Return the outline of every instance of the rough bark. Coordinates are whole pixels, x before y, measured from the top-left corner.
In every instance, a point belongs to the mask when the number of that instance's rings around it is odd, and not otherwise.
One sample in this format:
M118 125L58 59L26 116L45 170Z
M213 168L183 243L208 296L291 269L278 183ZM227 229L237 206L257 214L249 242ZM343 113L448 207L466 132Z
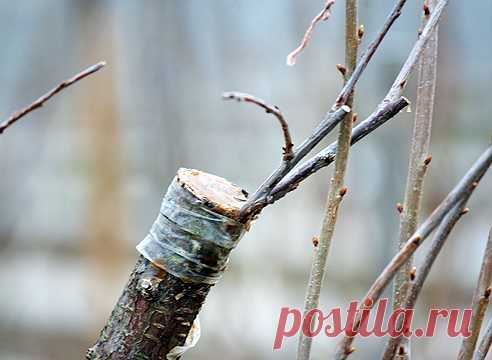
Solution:
M172 349L183 346L188 338L188 342L192 342L192 336L198 336L199 329L195 327L189 338L190 330L212 285L196 283L187 283L155 266L142 256L140 256L131 275L129 280L97 342L87 353L87 359L166 359Z
M194 346L199 336L199 325L197 316L211 287L218 281L227 264L229 252L234 248L244 232L245 226L235 220L239 215L240 205L246 201L246 193L241 189L221 178L194 170L180 169L164 198L160 213L149 234L137 247L141 255L107 323L95 344L87 353L87 359L178 359L187 348Z

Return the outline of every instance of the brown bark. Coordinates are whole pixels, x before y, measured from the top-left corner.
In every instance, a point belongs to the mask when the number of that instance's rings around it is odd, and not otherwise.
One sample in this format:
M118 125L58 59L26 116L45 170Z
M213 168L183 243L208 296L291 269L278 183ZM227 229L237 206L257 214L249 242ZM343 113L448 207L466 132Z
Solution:
M209 291L225 269L230 251L234 248L244 232L245 226L235 220L239 215L240 205L246 201L245 192L224 179L195 170L180 169L164 198L160 213L149 234L137 248L141 254L126 286L108 321L95 345L87 353L87 359L177 359L185 349L193 346L199 336L199 325L195 321Z

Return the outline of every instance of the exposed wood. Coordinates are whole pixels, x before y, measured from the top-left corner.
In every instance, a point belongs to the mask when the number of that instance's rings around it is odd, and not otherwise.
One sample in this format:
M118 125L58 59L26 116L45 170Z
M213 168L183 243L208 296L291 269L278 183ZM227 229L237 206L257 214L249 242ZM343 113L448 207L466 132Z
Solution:
M177 359L185 349L195 344L199 336L199 326L196 318L210 289L225 269L230 251L234 248L244 232L244 225L233 219L238 217L241 204L246 200L245 191L219 177L196 170L180 169L164 198L159 216L145 240L137 247L142 255L139 259L121 296L99 338L87 354L87 359ZM160 238L164 234L170 238Z

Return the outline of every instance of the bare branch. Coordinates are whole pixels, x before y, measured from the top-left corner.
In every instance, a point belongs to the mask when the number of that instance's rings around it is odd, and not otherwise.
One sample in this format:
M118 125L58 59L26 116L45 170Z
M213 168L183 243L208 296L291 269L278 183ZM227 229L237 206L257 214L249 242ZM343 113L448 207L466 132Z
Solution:
M403 105L401 96L406 80L431 36L434 28L438 22L443 9L447 4L449 0L440 0L425 27L420 37L415 44L410 54L399 73L395 82L384 99L378 106L377 110L366 120L366 125L373 124L381 125L380 121L384 122L396 115L401 109L408 105L408 101ZM301 165L276 185L269 193L270 204L281 198L298 186L300 182L318 170L332 162L334 155L333 151L336 150L336 145L332 144L331 145ZM358 64L351 77L346 84L339 97L339 101L345 102L353 88L348 93L347 91L357 74L363 61L364 55ZM393 11L389 19L393 19L395 10L399 16L400 8L405 4L400 1ZM371 44L366 52L368 53L373 44ZM259 200L249 199L248 202ZM263 188L260 187L255 194ZM394 88L397 83L398 87ZM366 131L363 136L367 135ZM352 140L352 144L356 141Z
M6 120L0 124L0 135L9 127L26 115L31 112L41 107L52 97L74 83L94 73L104 67L107 64L103 61L102 61L90 67L75 75L71 78L64 81L54 88L33 102L28 106L20 110L15 112Z
M438 24L432 34L423 50L419 61L416 108L406 186L402 215L400 219L400 224L398 244L398 249L401 249L412 234L416 231L419 219L424 185L424 179L429 162L426 161L430 143L436 84L437 52L438 46ZM400 308L405 301L410 281L408 274L412 267L412 258L397 273L394 281L393 296L393 309ZM411 339L405 338L401 340L398 353L395 357L396 360L408 360L410 356L409 345ZM422 16L424 25L428 22L430 15L429 8L427 4L428 0L424 0L424 7ZM430 0L429 4L434 8L436 0Z
M359 60L355 69L352 75L345 85L338 96L336 104L345 104L348 98L352 92L355 86L368 64L374 54L391 27L396 20L401 14L401 11L407 0L399 0L384 23L382 28L375 38L370 44Z
M249 197L246 203L241 210L243 220L249 217L253 214L255 215L259 213L263 207L270 203L269 193L278 182L328 134L344 118L346 114L351 112L351 108L345 105L335 111L329 113L315 129L310 136L294 149L293 157L287 162L283 161L280 165L263 183L254 194Z
M465 214L464 207L469 198L469 195L463 199L448 213L439 226L424 259L422 265L418 268L416 276L409 287L405 303L400 307L407 309L413 309L419 296L425 282L436 259L454 227L461 217ZM392 360L396 351L399 347L400 342L405 338L402 337L395 337L389 339L383 353L382 360ZM396 328L400 329L403 324L403 320L400 317ZM404 348L403 350L404 354L406 351Z
M478 185L478 183L492 163L492 146L490 146L479 158L442 202L418 228L416 232L412 235L405 245L393 258L374 282L361 302L360 310L365 309L371 309L374 304L379 298L384 290L401 267L413 254L416 250L430 234L442 221L447 214L463 199L471 194ZM339 360L345 359L350 355L354 337L348 336L344 336L337 347L336 353L334 359ZM358 331L361 321L361 311L359 311L354 322L353 331Z
M286 64L289 66L295 65L296 61L296 57L308 46L314 32L315 27L319 22L328 20L331 15L330 8L335 4L335 0L326 0L325 5L321 12L315 17L314 17L305 33L300 45L287 56Z
M492 342L492 318L487 325L485 332L481 340L474 357L474 360L484 360L486 357L491 346Z
M295 150L293 159L289 162L289 166L285 166L285 163L281 164L260 186L248 199L241 211L241 219L243 220L257 215L263 208L269 204L271 199L270 194L274 188L300 160L302 160L312 148L318 144L334 126L344 118L345 114L341 112L350 95L353 91L357 82L385 36L395 21L400 15L402 8L407 0L399 0L389 15L382 28L360 59L352 75L341 91L331 109L325 115L322 121L314 131L313 134L300 145L299 149Z
M333 162L335 158L337 150L337 142L334 142L319 153L297 167L284 179L278 183L271 192L269 199L270 203L274 203L298 187L301 182L314 173L322 168L327 166ZM354 128L352 132L351 145L355 144L387 121L395 116L403 109L409 105L409 101L403 97L395 101L382 103L380 107L366 119Z
M488 241L484 253L478 283L473 296L471 305L472 313L470 328L471 336L464 338L460 350L458 357L459 360L472 360L473 355L480 332L482 323L487 309L491 293L492 273L492 228L489 233Z
M292 159L293 155L293 144L289 130L288 124L279 108L277 106L268 104L263 100L252 95L244 93L236 92L225 92L222 96L224 100L234 100L248 102L258 105L266 111L266 113L272 113L278 120L280 124L283 134L285 147L284 145L283 149L283 160L288 161Z
M450 0L439 0L432 12L418 40L415 44L410 53L386 97L387 100L394 100L401 97L409 76L417 63L428 42L433 36L435 28L439 21L443 11Z
M304 305L305 314L318 306L321 289L326 271L326 267L327 259L334 232L340 205L343 198L348 189L344 186L344 180L347 166L350 147L353 122L353 112L346 115L340 126L338 138L338 150L325 209L322 226L319 238L319 245L315 251L310 273ZM358 46L359 43L357 31L358 15L357 17L358 4L357 0L346 0L345 49L345 58L346 64L344 74L345 82L350 77L356 66ZM312 341L312 337L304 336L301 331L299 342L297 360L309 360ZM353 100L353 93L348 99L346 105L352 106Z

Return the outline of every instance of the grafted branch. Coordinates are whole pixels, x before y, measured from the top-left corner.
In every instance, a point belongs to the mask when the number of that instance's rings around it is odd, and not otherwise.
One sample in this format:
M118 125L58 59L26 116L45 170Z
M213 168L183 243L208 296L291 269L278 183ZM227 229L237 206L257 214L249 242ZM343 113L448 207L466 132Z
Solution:
M320 169L329 165L334 161L337 151L338 143L334 142L314 156L310 159L301 164L290 172L286 177L275 186L270 195L270 203L273 203L297 188L301 182ZM353 129L351 139L351 145L353 145L378 128L396 115L410 103L406 98L402 97L396 101L384 102L379 106L377 110Z
M291 66L295 65L296 61L296 57L308 46L314 32L315 27L319 22L328 20L331 15L330 8L335 4L335 0L326 0L324 7L319 14L314 17L306 31L304 35L300 45L294 50L288 54L286 61L287 65Z
M279 108L277 106L268 104L263 100L259 98L249 94L237 92L225 92L222 96L224 100L234 100L248 102L258 105L266 111L266 113L272 113L278 120L281 126L282 131L284 139L283 156L283 161L288 161L292 159L293 155L293 144L291 136L289 130L288 124Z
M0 124L0 135L9 127L26 115L31 112L41 107L52 97L63 90L71 85L103 68L107 64L103 61L102 61L88 68L68 79L64 81L54 88L36 100L26 107L20 110L15 112L6 120Z
M349 112L350 108L343 107L352 93L357 82L384 38L393 24L400 15L406 0L398 0L376 37L370 44L360 59L351 76L346 83L331 108L325 115L322 121L309 137L300 145L298 149L294 149L294 155L288 166L284 163L271 174L249 198L241 210L241 219L244 220L258 215L265 206L272 203L271 193L274 188L294 167L299 162L345 117L345 113Z
M378 126L395 115L406 106L402 104L408 102L401 97L407 80L411 71L415 66L422 52L430 38L434 29L438 22L444 8L447 4L449 0L440 0L420 36L411 51L384 100L380 103L375 111L366 121L366 125L374 125ZM296 188L300 182L315 172L333 161L333 151L336 150L336 144L331 144L312 158L301 164L282 180L277 182L277 185L269 192L270 203L274 202ZM357 72L360 71L361 59L358 64L351 77L346 84L340 95L341 101L346 101L349 95L345 90L349 88L355 77ZM397 10L398 16L400 10L404 3L404 0L402 5L400 1L393 11ZM352 139L352 144L357 140Z

